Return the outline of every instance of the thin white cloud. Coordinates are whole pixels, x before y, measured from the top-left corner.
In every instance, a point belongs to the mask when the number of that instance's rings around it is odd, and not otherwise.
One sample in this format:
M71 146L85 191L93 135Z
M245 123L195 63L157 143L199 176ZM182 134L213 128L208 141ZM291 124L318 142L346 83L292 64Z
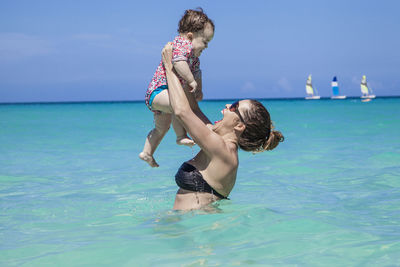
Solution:
M243 86L242 86L240 90L242 90L240 91L246 93L248 92L252 92L256 91L256 87L255 86L252 82L248 81L246 82L245 82Z
M99 34L86 33L82 34L77 34L72 36L72 39L83 40L94 41L103 40L111 40L112 38L112 36L108 34Z
M288 79L284 77L283 77L279 79L277 83L279 88L286 92L292 92L293 90L293 89Z
M352 83L355 84L360 84L361 80L362 80L362 76L358 77L357 76L353 76L352 79Z
M81 47L79 48L90 46L88 47L93 47L106 49L110 49L114 50L118 45L120 41L118 38L109 34L102 34L86 33L83 33L79 34L73 35L69 38L74 42L70 45L76 47Z
M73 35L68 39L74 41L73 45L77 45L76 42L78 42L80 47L84 46L95 47L102 49L106 49L109 51L113 51L117 53L136 54L147 54L154 51L154 49L159 49L161 52L161 47L149 44L145 42L133 38L131 32L127 31L119 31L115 34L84 33Z
M17 33L0 33L0 61L7 60L18 60L30 57L40 56L53 53L54 49L51 43L47 40L34 36L25 34Z

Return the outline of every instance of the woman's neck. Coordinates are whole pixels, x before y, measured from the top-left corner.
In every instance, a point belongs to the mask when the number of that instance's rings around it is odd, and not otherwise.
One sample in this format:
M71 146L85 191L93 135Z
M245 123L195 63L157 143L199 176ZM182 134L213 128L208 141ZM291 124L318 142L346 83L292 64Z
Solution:
M226 134L221 136L225 142L226 143L231 143L237 146L236 147L238 146L238 136L233 132L229 132L231 133L226 133Z
M231 128L232 129L228 129L221 124L217 124L213 129L214 132L221 136L222 139L227 143L232 143L238 146L238 142L240 134L240 133Z

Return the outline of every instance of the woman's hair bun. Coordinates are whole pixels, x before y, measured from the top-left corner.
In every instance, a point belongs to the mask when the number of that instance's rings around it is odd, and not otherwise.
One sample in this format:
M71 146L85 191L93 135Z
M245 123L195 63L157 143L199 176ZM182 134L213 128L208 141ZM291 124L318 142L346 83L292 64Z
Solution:
M278 146L280 142L282 142L284 141L284 137L280 131L277 131L271 130L268 140L267 138L263 146L263 150L272 150Z

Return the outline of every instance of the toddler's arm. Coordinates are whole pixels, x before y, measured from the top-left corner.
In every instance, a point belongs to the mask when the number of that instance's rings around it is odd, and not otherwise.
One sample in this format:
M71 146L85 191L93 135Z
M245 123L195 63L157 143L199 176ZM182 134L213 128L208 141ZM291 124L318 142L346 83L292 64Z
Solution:
M191 71L187 62L182 60L183 61L178 61L173 63L173 66L176 71L179 75L181 77L185 80L192 89L191 92L195 92L197 89L197 83Z

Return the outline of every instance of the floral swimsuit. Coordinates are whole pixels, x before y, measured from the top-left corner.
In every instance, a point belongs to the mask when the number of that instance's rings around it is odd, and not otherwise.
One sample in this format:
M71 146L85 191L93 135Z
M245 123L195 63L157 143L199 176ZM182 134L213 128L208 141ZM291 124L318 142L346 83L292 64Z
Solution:
M172 62L183 61L187 61L190 69L194 75L200 71L200 63L199 58L193 55L192 44L189 40L181 36L176 36L173 42L172 54ZM154 97L153 92L155 94L161 92L163 89L167 89L167 81L166 76L165 69L161 60L151 81L146 92L145 98L145 102L148 108L152 111L152 100ZM187 82L178 76L179 79L183 86ZM162 90L155 90L159 88Z

